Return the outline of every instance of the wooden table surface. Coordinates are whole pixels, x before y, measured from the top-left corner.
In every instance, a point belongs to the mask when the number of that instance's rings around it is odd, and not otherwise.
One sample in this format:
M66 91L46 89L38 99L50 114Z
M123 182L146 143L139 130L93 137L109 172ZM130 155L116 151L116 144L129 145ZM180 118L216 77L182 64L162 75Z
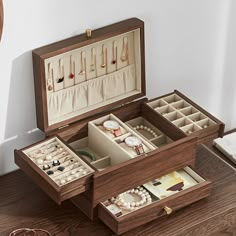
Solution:
M214 182L211 196L206 199L202 200L161 219L158 219L135 229L124 234L126 236L161 236L173 236L177 235L190 236L223 236L236 235L236 170L228 164L213 154L209 149L202 145L198 148L196 169L202 176ZM0 177L0 236L8 235L10 231L20 227L41 228L48 230L54 235L61 236L67 235L76 236L105 236L114 235L101 221L97 220L92 222L79 210L69 201L65 201L61 206L57 206L50 198L35 185L31 181L20 169L5 176Z

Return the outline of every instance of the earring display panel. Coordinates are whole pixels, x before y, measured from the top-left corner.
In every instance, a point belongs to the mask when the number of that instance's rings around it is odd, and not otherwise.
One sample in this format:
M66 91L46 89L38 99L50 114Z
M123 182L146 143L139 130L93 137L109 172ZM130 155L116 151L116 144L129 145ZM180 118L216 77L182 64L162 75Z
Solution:
M148 103L148 105L168 120L177 127L187 134L190 134L209 127L210 126L212 126L216 124L215 122L182 98L176 94L172 94L154 101Z
M81 178L95 171L90 167L81 159L73 152L68 148L56 137L48 140L24 151L24 153L40 170L51 178L58 186L62 186L73 181Z
M54 124L87 112L122 99L141 93L141 65L140 42L140 30L138 29L120 35L85 46L47 59L45 61L45 71L47 102L48 120L50 125Z
M189 167L184 168L173 172L142 185L130 190L129 190L103 202L103 206L107 208L107 210L111 213L116 217L120 218L135 211L162 200L163 199L167 198L172 195L177 194L182 191L198 184L205 181L204 179L197 174Z

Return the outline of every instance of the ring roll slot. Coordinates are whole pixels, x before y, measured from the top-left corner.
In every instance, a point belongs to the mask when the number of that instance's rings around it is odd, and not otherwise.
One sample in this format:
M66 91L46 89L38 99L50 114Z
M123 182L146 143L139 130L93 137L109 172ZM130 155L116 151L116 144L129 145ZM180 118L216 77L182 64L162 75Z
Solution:
M215 122L208 118L205 119L195 123L202 128L206 128L210 126L215 125Z
M183 109L179 110L180 112L186 116L188 116L196 113L199 112L197 109L191 106L192 107L187 107Z
M161 135L161 136L154 138L150 140L155 146L159 148L160 147L173 142L169 137L165 135Z
M167 102L169 104L175 103L176 102L181 100L183 99L176 94L171 94L173 95L170 95L166 97L163 98L163 100Z
M172 123L178 127L182 127L188 125L192 123L192 121L186 118L180 118L180 119L173 121L174 122Z
M182 129L185 133L190 134L199 130L201 130L201 127L197 125L193 124L188 124L190 125L187 125L183 127L181 127L181 131Z
M190 104L183 100L180 101L176 102L175 102L171 104L175 109L180 110L182 109L190 106Z
M200 113L196 113L188 116L188 118L192 120L194 122L199 122L197 121L203 120L207 118L208 117L203 114L199 112Z
M167 105L159 108L154 109L162 115L165 115L174 111L174 110L171 106Z
M181 114L181 113L177 111L174 111L168 114L164 115L164 117L170 121L174 121L179 119L182 118L183 118L183 114Z
M168 103L162 99L157 99L159 100L155 100L153 101L148 103L148 105L152 107L154 109L162 107L168 105Z

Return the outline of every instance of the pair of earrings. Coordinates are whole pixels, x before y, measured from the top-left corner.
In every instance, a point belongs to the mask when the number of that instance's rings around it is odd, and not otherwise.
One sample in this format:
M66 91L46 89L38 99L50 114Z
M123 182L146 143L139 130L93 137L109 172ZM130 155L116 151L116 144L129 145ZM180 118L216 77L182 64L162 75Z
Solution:
M59 160L54 160L52 164L52 166L56 166L60 165L60 164ZM51 168L52 167L48 164L46 164L43 166L43 170L47 170Z

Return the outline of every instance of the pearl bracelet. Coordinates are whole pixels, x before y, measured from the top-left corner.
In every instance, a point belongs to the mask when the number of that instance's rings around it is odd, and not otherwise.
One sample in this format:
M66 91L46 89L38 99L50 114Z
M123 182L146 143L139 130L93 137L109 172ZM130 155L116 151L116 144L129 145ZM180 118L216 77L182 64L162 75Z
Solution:
M137 126L133 128L136 130L144 130L148 132L155 137L159 137L158 136L155 131L154 131L150 128L146 126L142 125L137 125Z
M113 197L111 198L111 202L122 208L124 208L128 210L136 210L137 208L142 206L148 203L152 203L152 199L150 195L147 190L146 190L142 187L137 187L137 188L129 190L125 192L118 195L119 196ZM125 199L125 195L138 195L138 199L142 198L140 199L142 200L134 201L136 200L130 201L126 201Z

